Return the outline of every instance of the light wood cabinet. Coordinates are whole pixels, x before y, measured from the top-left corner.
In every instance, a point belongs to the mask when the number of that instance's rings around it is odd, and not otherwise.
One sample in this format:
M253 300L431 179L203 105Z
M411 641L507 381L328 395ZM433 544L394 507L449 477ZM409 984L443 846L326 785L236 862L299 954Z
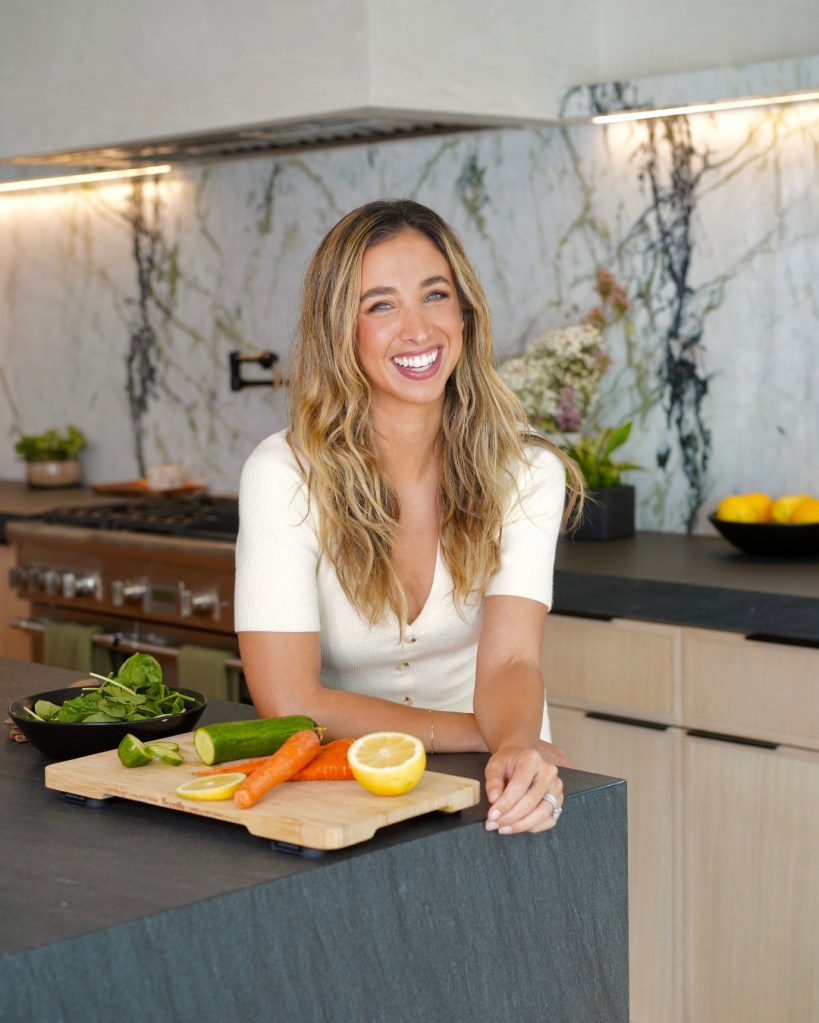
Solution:
M740 635L685 628L683 639L683 717L688 729L684 746L683 773L685 836L686 1019L700 1023L767 1023L771 1020L819 1020L819 873L815 865L819 830L819 648L749 640Z
M554 737L578 768L626 778L628 785L630 878L631 1010L633 1023L808 1023L819 1018L819 873L813 864L819 843L819 648L757 641L733 633L619 620L604 621L551 615L544 640L543 667Z
M9 572L14 563L14 547L0 543L0 655L20 660L30 660L30 642L27 636L10 628L10 621L16 617L26 617L30 611L29 604L19 598L9 584Z
M627 779L629 846L630 998L633 1023L679 1023L681 1010L681 954L682 927L679 904L680 794L681 731L668 726L680 720L680 628L621 620L602 621L551 614L544 638L542 663L554 740L566 750L576 768Z
M629 944L631 1020L641 1023L676 1023L681 1017L682 974L679 866L681 835L679 790L682 735L678 729L650 727L587 717L583 711L552 707L550 713L553 732L576 766L589 771L627 779L629 861Z
M819 1019L819 874L815 862L819 841L819 754L780 747L774 750L687 736L684 754L686 1020L692 1023L806 1023Z

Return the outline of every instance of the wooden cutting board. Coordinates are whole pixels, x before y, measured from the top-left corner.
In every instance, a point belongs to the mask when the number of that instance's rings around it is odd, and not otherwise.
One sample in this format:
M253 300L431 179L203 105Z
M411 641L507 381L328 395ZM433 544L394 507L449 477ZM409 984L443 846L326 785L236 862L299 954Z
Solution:
M232 800L198 801L181 798L175 791L179 785L196 777L193 771L204 768L193 746L193 732L173 737L186 761L178 768L156 762L141 768L124 768L115 750L46 765L45 786L72 795L96 800L119 797L239 824L256 836L301 848L323 850L341 849L370 839L379 828L433 811L455 812L477 804L480 798L480 784L473 779L426 771L418 784L407 794L389 797L372 795L356 782L287 782L275 788L250 809L240 810Z

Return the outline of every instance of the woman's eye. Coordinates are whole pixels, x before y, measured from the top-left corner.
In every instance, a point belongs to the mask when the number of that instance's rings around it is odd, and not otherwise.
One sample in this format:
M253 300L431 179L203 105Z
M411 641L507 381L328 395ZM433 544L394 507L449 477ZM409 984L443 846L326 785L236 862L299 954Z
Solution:
M368 313L375 313L383 311L389 309L389 304L385 301L380 301L371 305L367 310Z
M449 297L448 293L444 291L437 290L427 294L425 297L425 301L438 301L446 299Z

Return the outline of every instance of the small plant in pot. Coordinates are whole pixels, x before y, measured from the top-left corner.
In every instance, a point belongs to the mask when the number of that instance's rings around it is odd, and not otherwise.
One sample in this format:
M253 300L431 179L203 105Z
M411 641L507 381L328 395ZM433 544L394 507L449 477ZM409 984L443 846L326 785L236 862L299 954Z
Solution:
M39 435L22 435L15 446L15 451L27 464L27 480L31 487L60 487L77 485L81 482L82 472L79 455L86 445L86 437L76 426L68 425L64 434L52 428Z
M577 539L610 539L629 536L634 534L634 487L622 483L622 472L642 469L634 463L614 460L611 454L627 442L632 429L630 420L618 427L610 427L590 436L582 435L571 443L562 446L562 450L575 460L583 473L588 490L587 502L583 521L574 534Z

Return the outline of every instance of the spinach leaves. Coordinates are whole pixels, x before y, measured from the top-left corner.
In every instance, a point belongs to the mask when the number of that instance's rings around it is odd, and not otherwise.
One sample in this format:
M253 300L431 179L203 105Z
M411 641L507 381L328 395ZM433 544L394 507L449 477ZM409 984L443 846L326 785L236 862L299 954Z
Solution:
M133 721L179 713L186 709L186 703L195 702L193 698L171 690L164 685L162 669L157 660L150 655L137 653L125 660L115 678L112 672L108 677L94 676L101 679L101 685L82 689L81 695L66 701L59 706L45 700L38 700L28 713L36 720L58 722L81 722L85 723Z

